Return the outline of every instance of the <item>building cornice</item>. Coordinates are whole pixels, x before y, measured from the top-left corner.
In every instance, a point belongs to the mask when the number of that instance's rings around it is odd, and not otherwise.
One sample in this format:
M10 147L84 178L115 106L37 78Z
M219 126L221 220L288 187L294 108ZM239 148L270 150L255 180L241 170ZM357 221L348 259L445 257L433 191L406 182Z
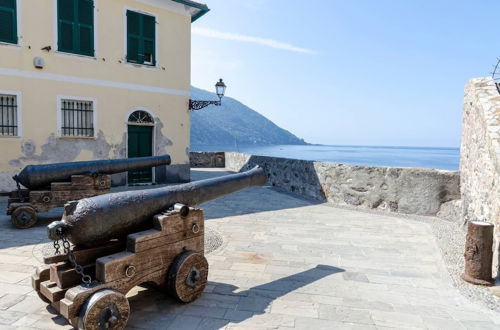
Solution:
M191 18L191 22L195 21L204 15L210 10L206 4L204 4L189 0L170 0L187 6L188 6L194 9L196 9L192 11Z
M167 10L173 11L182 15L186 16L191 17L191 22L195 21L207 13L210 9L204 4L189 0L135 0L151 6Z

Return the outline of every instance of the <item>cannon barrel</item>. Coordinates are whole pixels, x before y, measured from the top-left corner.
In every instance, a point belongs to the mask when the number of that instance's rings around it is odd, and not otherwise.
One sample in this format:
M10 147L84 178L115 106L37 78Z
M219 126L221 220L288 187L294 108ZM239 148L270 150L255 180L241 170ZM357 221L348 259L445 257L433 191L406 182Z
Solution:
M244 172L211 179L202 180L184 184L153 189L130 191L107 194L71 202L65 205L64 213L61 221L56 221L48 225L48 233L49 239L56 240L60 238L59 233L64 233L68 240L78 246L90 246L94 244L116 238L120 238L151 225L153 216L166 210L175 204L180 203L190 206L195 206L221 197L240 190L254 186L263 186L267 180L267 176L262 168L256 167L254 169Z
M36 165L28 165L18 174L13 177L15 181L30 189L34 189L46 187L52 182L62 182L70 180L72 175L91 173L102 174L111 174L152 167L163 165L169 165L171 161L170 155L163 155L161 156L143 157L124 159L118 159L74 162Z

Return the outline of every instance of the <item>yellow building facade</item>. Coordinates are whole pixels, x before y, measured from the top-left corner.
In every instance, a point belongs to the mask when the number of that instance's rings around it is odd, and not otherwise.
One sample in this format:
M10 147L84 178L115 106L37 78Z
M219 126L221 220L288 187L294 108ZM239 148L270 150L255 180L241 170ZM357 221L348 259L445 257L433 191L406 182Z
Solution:
M0 5L0 192L16 188L12 176L28 164L32 164L170 154L173 165L154 169L149 182L180 182L189 180L189 141L190 117L188 108L190 92L191 23L209 10L206 6L192 1L154 0L1 0ZM115 183L127 183L127 174L114 176Z

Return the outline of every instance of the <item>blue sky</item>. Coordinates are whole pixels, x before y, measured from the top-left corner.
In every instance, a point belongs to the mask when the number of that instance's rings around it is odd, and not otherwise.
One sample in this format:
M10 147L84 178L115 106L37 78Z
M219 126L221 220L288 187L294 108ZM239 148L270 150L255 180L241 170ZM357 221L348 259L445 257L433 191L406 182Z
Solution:
M433 146L456 147L460 146L460 136L464 85L471 78L491 75L492 66L500 55L500 1L496 0L412 0L245 0L239 1L207 0L211 11L193 24L192 53L192 82L194 86L212 91L216 78L223 77L228 87L226 95L239 100L291 132L311 143L353 145Z

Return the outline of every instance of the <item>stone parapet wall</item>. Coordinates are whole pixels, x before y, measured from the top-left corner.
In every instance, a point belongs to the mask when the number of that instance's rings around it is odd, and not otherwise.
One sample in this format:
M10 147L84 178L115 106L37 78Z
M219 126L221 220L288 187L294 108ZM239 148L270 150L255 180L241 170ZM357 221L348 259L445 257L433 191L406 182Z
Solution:
M269 183L274 186L320 200L324 200L337 205L353 206L363 208L384 210L409 214L436 215L442 204L460 198L459 177L458 172L429 169L381 167L349 165L329 162L319 162L250 155L235 153L226 153L226 168L235 171L246 170L258 164L265 169L269 177Z
M353 206L368 209L377 209L410 214L433 215L437 214L442 204L460 198L459 172L426 169L379 167L350 165L327 162L319 162L261 156L237 153L225 152L225 165L228 170L237 171L246 170L258 165L264 168L268 175L270 185L295 193L323 201L327 201L337 205ZM206 153L207 158L213 157L213 153Z

